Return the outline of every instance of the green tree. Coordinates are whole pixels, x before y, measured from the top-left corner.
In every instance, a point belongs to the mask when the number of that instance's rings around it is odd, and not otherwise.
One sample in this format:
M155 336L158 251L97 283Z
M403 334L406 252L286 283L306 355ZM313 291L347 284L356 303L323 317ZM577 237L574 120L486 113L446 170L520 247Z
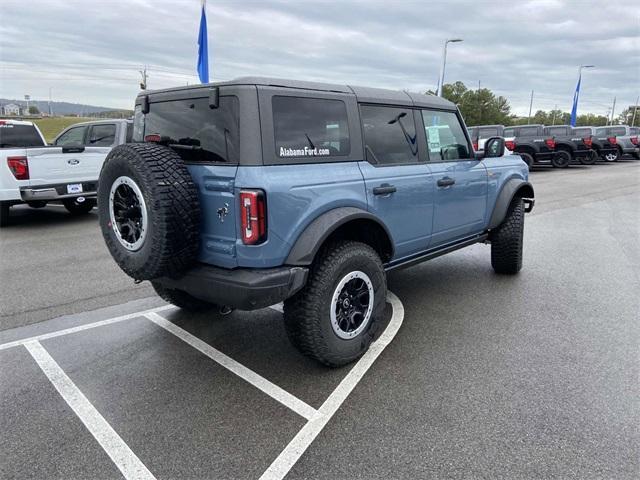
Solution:
M35 115L40 114L40 112L37 106L33 105L31 105L30 107L29 105L28 113L31 115Z
M471 126L485 124L506 124L509 120L510 108L508 100L504 97L500 96L496 97L491 90L485 88L473 90L468 89L463 82L458 81L452 84L445 84L443 87L443 97L457 104L464 119L466 124Z

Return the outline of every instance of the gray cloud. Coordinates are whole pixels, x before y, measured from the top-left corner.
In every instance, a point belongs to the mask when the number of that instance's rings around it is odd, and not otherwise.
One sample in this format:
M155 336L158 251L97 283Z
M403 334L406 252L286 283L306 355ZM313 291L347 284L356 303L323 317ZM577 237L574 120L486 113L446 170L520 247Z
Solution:
M640 10L624 0L597 1L438 1L432 2L410 1L231 1L209 0L207 7L212 78L224 80L246 75L265 75L423 91L436 86L444 38L463 37L465 42L450 46L447 67L447 81L461 80L474 89L479 83L510 99L514 112L526 114L531 90L535 90L534 109L570 108L578 64L593 63L598 68L584 73L580 110L604 114L616 95L618 111L634 102L640 90ZM113 0L100 2L37 0L4 0L1 7L0 96L46 98L51 86L54 99L119 107L130 107L136 94L142 65L149 65L151 89L198 82L195 70L200 2L196 0Z

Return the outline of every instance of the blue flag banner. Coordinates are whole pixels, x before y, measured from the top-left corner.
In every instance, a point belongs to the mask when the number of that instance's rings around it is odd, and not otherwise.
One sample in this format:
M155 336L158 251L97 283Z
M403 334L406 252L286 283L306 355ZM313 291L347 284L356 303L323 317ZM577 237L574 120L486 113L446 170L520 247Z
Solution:
M581 75L579 75L578 81L576 87L575 94L574 92L573 104L571 114L570 125L574 128L576 124L577 110L579 94L581 82Z
M198 42L198 55L197 70L201 83L209 83L208 47L207 26L205 7L205 3L203 0L202 6Z

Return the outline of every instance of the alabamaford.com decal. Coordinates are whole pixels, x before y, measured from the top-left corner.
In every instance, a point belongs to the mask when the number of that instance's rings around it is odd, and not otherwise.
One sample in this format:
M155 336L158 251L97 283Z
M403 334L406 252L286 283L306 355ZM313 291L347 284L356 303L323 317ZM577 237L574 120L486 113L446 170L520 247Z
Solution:
M294 157L317 156L326 156L330 155L330 150L327 148L320 148L316 147L312 148L306 146L302 148L292 148L280 147L279 156L282 157Z

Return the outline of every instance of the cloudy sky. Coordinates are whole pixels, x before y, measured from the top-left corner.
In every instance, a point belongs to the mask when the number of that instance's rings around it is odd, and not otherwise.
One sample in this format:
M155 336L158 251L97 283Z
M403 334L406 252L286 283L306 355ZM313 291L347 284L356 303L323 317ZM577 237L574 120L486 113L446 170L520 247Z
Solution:
M226 80L250 74L423 91L436 88L444 38L461 37L465 42L450 45L445 81L460 80L472 88L480 84L508 98L515 113L527 115L530 91L535 90L533 110L557 107L570 110L579 64L595 64L597 68L584 72L580 110L604 114L617 96L616 112L633 103L640 92L640 9L628 0L586 1L418 1L400 0L332 1L272 0L254 1L207 0L210 64L213 79ZM148 65L150 89L198 82L195 71L200 0L3 0L0 6L0 97L47 99L50 87L55 100L129 109L138 90L142 65Z

